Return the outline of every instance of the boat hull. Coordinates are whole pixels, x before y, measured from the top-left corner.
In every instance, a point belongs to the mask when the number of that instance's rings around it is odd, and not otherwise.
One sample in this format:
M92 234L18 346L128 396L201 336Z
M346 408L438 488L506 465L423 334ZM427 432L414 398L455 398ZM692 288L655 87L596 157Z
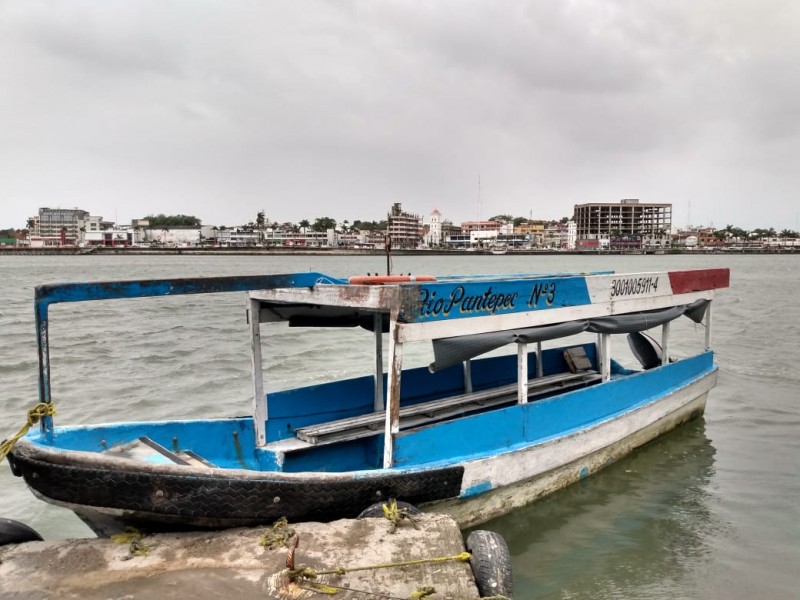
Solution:
M687 384L654 401L587 428L548 441L451 466L421 470L330 473L264 473L255 471L218 469L202 470L166 465L144 465L128 460L110 462L106 457L84 452L54 450L23 441L13 454L12 465L39 498L69 508L101 535L110 535L130 524L149 531L191 528L226 528L270 523L283 516L292 521L324 521L355 516L372 503L394 497L453 516L463 527L476 525L545 496L599 470L646 443L703 413L708 392L716 384L716 367Z
M474 526L535 501L590 475L626 456L638 448L683 424L703 415L708 393L716 384L717 368L700 378L653 403L639 408L623 416L570 436L503 456L467 464L462 485L468 487L491 476L496 481L510 480L509 484L500 486L470 498L461 498L457 501L447 500L436 504L436 510L450 515L463 527Z
M118 461L112 469L107 462L81 452L54 451L23 443L13 452L12 465L15 474L20 474L37 496L48 502L70 508L99 535L110 535L131 524L147 531L204 528L218 529L271 523L284 516L291 522L324 521L354 517L371 504L390 498L402 498L414 504L424 504L459 495L464 468L457 466L410 472L270 474L254 471L217 469L201 471L171 466L142 465L131 461Z

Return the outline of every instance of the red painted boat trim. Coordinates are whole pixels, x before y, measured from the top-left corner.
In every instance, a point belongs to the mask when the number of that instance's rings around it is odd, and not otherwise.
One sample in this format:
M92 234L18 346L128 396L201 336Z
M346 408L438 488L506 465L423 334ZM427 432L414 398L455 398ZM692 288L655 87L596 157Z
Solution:
M690 271L672 271L668 273L673 294L680 294L713 289L725 288L729 287L730 279L730 273L728 268L720 268L718 269L692 270Z

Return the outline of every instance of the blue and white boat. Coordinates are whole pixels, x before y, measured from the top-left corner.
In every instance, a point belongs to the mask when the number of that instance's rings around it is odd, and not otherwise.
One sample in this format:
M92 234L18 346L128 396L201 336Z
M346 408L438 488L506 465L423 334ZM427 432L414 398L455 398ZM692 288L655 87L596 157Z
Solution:
M252 342L253 406L249 417L58 426L46 415L39 430L20 438L9 458L12 468L42 500L72 509L99 534L110 534L129 524L145 529L218 528L270 523L283 516L294 522L354 517L371 504L395 497L427 510L447 511L465 527L478 524L583 478L678 425L702 414L718 373L710 349L711 304L716 290L730 285L728 269L622 274L613 273L544 275L334 278L318 273L242 277L56 284L37 287L35 302L40 364L40 402L51 407L48 307L55 303L220 292L247 292L248 325ZM262 334L276 328L262 323L284 323L291 327L362 327L376 358L364 367L365 376L265 394L279 375L262 369ZM670 355L670 323L684 315L705 327L704 344L695 355L677 359ZM432 342L433 361L428 368L403 369L404 347L413 342ZM626 334L643 367L632 369L611 358L611 337ZM476 357L506 345L517 352L480 359ZM660 345L639 333L659 326ZM68 402L60 402L59 415L69 414Z

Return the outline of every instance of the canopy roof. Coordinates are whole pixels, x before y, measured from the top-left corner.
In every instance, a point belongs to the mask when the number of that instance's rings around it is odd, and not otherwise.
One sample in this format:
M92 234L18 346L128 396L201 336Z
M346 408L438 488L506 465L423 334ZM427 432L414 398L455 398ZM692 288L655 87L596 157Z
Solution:
M620 315L583 319L535 327L460 336L433 340L434 360L429 367L432 372L439 371L490 351L512 343L532 343L570 336L584 332L617 334L643 331L663 324L684 315L698 323L702 322L709 300L700 299L690 304L657 310Z

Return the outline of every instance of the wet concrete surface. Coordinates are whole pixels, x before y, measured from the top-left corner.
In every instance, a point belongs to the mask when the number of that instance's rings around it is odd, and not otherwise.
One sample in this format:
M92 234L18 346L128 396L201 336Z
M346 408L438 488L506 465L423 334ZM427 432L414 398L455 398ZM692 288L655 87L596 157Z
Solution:
M261 545L262 535L272 527L240 529L212 532L166 533L143 537L134 544L106 539L83 539L35 542L0 547L0 597L10 600L69 599L94 600L174 599L257 598L336 598L352 600L382 597L407 598L423 587L435 587L434 599L477 600L478 594L469 564L460 560L385 568L349 571L357 567L458 555L464 551L463 537L455 521L443 515L423 514L415 518L419 528L404 520L393 534L390 522L382 518L315 523L290 524L298 543L294 553L294 567L326 571L342 567L348 570L345 574L320 574L314 579L290 580L287 569L288 547L282 543L271 549ZM334 595L325 595L313 586L315 582L333 586L339 591ZM134 555L138 549L146 555Z

